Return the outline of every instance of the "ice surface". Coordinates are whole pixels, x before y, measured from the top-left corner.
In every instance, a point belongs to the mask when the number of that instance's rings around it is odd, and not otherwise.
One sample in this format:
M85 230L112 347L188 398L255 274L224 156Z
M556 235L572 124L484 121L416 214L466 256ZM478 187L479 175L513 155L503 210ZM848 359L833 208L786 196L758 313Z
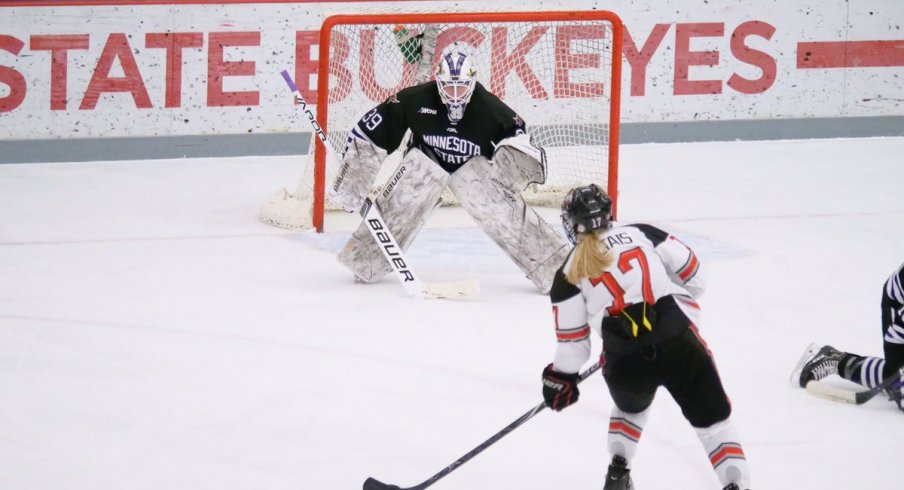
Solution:
M460 210L441 209L408 252L414 269L427 280L480 278L482 294L468 301L421 301L408 298L392 277L370 286L356 284L333 257L354 224L354 216L327 216L327 234L294 233L269 227L256 221L257 206L279 186L294 187L303 167L295 158L243 158L70 164L0 165L0 488L14 490L356 489L369 476L402 486L419 484L540 402L539 372L551 359L555 344L548 301ZM698 250L708 282L701 330L714 353L729 394L757 489L894 488L900 486L904 415L882 398L858 407L817 399L789 386L788 376L803 349L813 340L862 354L881 355L879 298L883 281L904 259L904 138L629 145L621 150L620 221L655 223L684 238ZM599 376L582 384L582 401L561 413L542 413L434 486L439 489L600 489L608 459L605 444L611 402ZM665 391L661 391L642 439L632 474L639 490L719 488L701 445Z

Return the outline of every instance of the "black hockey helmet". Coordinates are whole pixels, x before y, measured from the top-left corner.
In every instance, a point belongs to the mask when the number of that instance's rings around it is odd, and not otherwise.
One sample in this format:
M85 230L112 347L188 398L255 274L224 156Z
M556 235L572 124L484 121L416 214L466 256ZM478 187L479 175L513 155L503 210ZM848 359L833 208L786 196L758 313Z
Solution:
M565 231L571 243L576 244L578 233L586 233L599 229L608 229L611 225L612 200L596 183L586 186L574 188L566 194L561 210L561 217Z

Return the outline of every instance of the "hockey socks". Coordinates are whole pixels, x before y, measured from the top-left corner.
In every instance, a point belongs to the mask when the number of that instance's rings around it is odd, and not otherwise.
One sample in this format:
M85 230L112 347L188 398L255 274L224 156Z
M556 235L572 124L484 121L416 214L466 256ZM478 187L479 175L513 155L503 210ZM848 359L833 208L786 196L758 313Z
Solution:
M649 416L650 412L650 408L638 413L632 413L624 412L616 407L611 411L608 440L609 451L612 456L622 456L627 462L627 466L630 467L630 463L634 455L645 424Z
M750 487L750 471L736 430L730 420L730 418L706 428L695 428L698 436L709 457L714 470L722 486L727 486L733 483L746 490Z
M899 409L904 410L904 367L897 370L890 366L885 359L876 357L864 356L853 354L845 354L838 366L838 374L843 378L861 385L871 390L880 385L891 376L899 375L898 382L890 385L886 390L889 398L897 404Z
M856 355L848 353L843 356L838 366L838 374L843 378L871 389L881 384L883 380L895 371L891 370L887 373L885 372L886 361L882 358Z

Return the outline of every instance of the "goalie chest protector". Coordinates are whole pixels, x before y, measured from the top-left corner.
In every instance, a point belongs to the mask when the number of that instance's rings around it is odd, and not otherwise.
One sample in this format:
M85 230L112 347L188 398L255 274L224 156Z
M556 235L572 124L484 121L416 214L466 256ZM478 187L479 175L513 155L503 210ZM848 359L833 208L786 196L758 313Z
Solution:
M435 82L431 81L401 90L370 111L358 122L357 129L364 134L375 144L390 153L399 147L407 129L411 129L413 136L408 146L420 149L449 173L453 173L472 157L479 155L492 158L495 145L506 138L526 133L525 123L516 113L497 97L489 92L478 82L461 120L455 123L449 120L447 109L441 99Z

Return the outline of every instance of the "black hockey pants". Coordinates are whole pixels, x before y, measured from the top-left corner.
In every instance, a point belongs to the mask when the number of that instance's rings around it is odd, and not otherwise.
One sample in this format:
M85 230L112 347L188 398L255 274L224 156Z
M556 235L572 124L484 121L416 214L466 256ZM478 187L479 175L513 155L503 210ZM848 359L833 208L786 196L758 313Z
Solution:
M696 428L708 427L729 417L731 409L714 361L707 347L698 334L696 328L677 306L671 296L662 299L656 304L657 324L653 329L670 330L676 334L651 346L625 354L611 351L606 345L606 337L604 332L604 375L610 393L617 407L625 412L638 413L649 407L659 386L665 387L679 406L685 418Z

